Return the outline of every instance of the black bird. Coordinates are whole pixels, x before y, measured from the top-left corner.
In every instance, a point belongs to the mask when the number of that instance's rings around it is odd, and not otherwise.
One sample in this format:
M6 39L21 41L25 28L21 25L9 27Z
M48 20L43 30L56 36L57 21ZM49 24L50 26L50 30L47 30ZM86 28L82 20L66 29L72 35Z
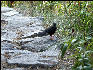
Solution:
M56 23L53 23L53 25L43 31L38 33L34 33L33 35L25 37L22 37L22 39L29 38L33 37L32 38L36 37L40 37L50 35L52 37L49 39L53 40L52 36L55 32L57 28L56 25Z

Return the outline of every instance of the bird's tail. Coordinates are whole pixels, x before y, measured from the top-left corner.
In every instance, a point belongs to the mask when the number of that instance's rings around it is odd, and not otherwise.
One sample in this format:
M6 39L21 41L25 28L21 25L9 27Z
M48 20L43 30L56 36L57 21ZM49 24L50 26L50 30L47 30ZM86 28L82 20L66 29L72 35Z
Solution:
M37 37L40 37L48 35L48 33L44 31L43 32L35 33L33 35L25 37L20 38L22 39L31 38Z

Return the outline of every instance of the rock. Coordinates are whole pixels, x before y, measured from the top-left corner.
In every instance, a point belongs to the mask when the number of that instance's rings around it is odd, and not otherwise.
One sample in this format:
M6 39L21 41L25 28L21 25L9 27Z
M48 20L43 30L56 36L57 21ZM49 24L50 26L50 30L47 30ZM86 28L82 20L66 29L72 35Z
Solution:
M13 64L17 64L19 66L26 66L24 67L28 66L32 66L30 65L35 66L33 65L38 66L42 66L46 67L46 66L50 67L51 65L51 67L57 65L58 63L58 57L59 51L54 49L55 50L50 51L52 50L49 50L41 52L36 52L38 53L34 52L30 52L30 54L21 54L17 56L15 56L7 60L9 65L10 63L12 65ZM55 48L55 46L51 47L54 48ZM15 63L15 61L16 61L16 62Z
M30 17L22 16L22 14L19 14L21 13L15 11L15 10L10 8L10 10L5 12L2 12L1 15L1 19L6 21L9 23L3 28L2 32L6 32L2 35L1 36L1 53L3 56L6 52L8 56L9 54L9 58L7 58L7 63L10 65L15 65L15 64L21 67L26 67L30 66L35 67L37 66L50 67L56 66L58 63L58 56L60 52L57 48L57 46L52 44L57 43L57 38L55 37L54 41L49 40L49 35L47 36L39 37L24 39L19 39L17 38L29 36L35 33L37 33L44 30L44 26L43 28L41 21L43 19L39 18L41 19L34 17ZM19 49L15 47L17 47L22 47ZM13 70L17 70L15 69L13 68ZM2 8L1 11L3 10ZM11 68L10 70L12 70Z
M11 69L5 69L8 70L26 70L23 68L13 68Z
M31 54L33 53L27 50L20 50L16 49L18 50L1 50L1 54L5 54L6 52L13 55L20 54Z
M6 62L6 59L4 55L1 55L1 62Z
M4 68L8 67L7 66L7 62L6 64L7 60L6 57L3 55L1 55L1 70L6 70Z
M4 20L8 21L8 25L6 25L5 30L2 31L8 30L6 31L6 34L2 36L2 38L3 40L9 40L9 41L12 41L15 40L14 38L17 38L18 36L23 35L23 36L28 36L41 31L41 30L44 30L44 28L42 26L38 26L40 24L38 23L38 25L34 23L34 20L32 21L32 19L30 17L28 18L29 17L15 16L15 17L13 16L13 17L9 17ZM30 27L26 25L30 23L34 23L35 25L34 27L32 27L33 26L33 24L32 25L30 25ZM12 34L12 37L11 34ZM23 21L24 20L24 21ZM37 25L37 26L36 26ZM7 38L8 37L8 38Z
M1 20L1 24L8 24L8 22L4 20Z
M48 49L49 47L50 46L58 40L56 39L53 41L52 42L49 38L51 37L49 36L44 36L42 37L36 37L30 42L26 43L22 45L22 48L28 48L26 49L30 50L34 51L32 50L36 51L40 51L43 50L41 51ZM30 40L31 40L31 39L30 38Z
M1 21L1 29L3 33L3 29L4 31L5 29L5 28L8 23L8 21L2 20ZM2 34L2 33L1 33L1 34Z
M3 15L8 17L11 16L12 16L19 13L20 12L16 12L14 9L13 11L5 12L7 13L2 13Z
M10 43L4 42L2 42L1 45L1 49L4 50L15 50L16 49L16 45Z
M13 10L13 8L5 7L1 7L1 12L3 13L8 12Z

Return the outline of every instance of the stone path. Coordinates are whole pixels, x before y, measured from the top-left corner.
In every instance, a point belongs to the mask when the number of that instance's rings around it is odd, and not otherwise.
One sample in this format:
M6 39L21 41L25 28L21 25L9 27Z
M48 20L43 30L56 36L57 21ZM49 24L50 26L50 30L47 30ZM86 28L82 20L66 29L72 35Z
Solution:
M28 17L24 16L12 8L5 7L1 7L1 42L2 40L1 45L1 61L2 61L1 63L7 62L8 65L17 65L19 67L25 67L23 68L31 66L34 67L38 66L45 67L52 67L57 65L58 63L58 58L60 51L59 49L58 51L57 45L53 44L57 42L57 38L55 37L54 41L52 41L49 39L50 37L49 35L47 36L31 38L23 39L20 40L17 38L22 37L29 36L33 34L41 31L45 29L44 28L42 25L42 21L39 19L35 17ZM23 69L17 68L15 69L9 69L6 67L5 66L6 70L25 70ZM20 44L20 42L26 42L24 41L29 41L25 43L21 45ZM3 65L2 65L2 69L3 69ZM17 44L18 42L19 44Z

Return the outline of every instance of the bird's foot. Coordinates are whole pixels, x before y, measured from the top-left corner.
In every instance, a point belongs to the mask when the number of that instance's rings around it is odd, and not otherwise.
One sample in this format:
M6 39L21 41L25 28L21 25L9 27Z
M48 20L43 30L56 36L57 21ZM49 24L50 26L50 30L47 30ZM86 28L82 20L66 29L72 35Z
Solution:
M54 40L54 36L50 36L50 40Z

